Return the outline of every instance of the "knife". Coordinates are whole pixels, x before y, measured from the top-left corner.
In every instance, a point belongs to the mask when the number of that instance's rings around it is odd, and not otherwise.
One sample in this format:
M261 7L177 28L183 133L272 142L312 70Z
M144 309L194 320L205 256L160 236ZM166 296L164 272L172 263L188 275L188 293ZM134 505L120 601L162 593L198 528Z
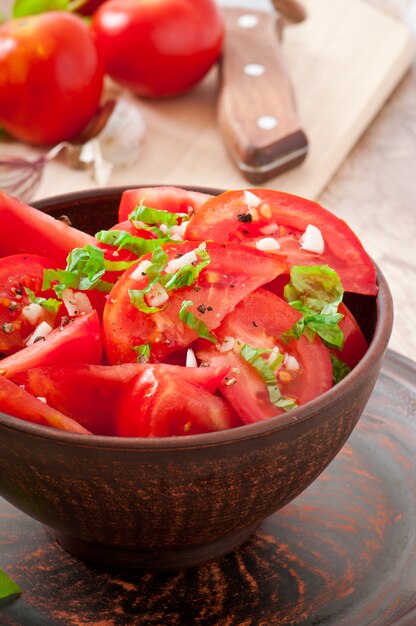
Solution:
M280 43L284 19L281 13L222 6L226 28L225 46L220 67L220 86L217 109L218 125L232 159L245 178L253 184L261 183L299 164L305 159L308 149L308 141L297 114L294 92L285 64ZM291 0L275 0L273 4L286 5L291 9L285 16L293 21L301 21L300 4Z

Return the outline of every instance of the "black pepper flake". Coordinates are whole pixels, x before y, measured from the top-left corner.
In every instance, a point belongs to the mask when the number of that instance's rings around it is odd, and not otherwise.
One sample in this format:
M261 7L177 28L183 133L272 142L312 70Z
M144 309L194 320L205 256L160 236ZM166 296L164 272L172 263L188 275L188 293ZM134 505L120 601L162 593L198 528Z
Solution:
M60 323L61 328L62 328L69 324L70 320L69 316L63 316L61 319L61 325Z
M246 229L244 229L243 228L242 233L248 235L249 233L250 232Z
M229 288L233 288L236 286L233 284L228 285L231 287Z
M193 288L195 292L197 292L201 291L201 287L194 285Z
M253 326L257 328L258 326L258 325L253 319L252 325L253 323Z
M206 310L206 308L204 304L200 304L197 308L197 309L201 314L205 314Z
M179 258L183 256L183 254L179 252L177 253L176 254L174 258L178 259Z
M252 215L249 213L242 213L237 215L237 219L241 222L246 223L248 223L252 222Z
M19 305L18 304L13 302L8 307L8 311L10 312L12 312L16 311L19 307Z
M56 219L64 223L69 226L73 226L72 225L71 221L67 215L62 215Z
M46 338L45 337L40 335L41 336L39 336L35 338L33 343L36 343L40 341L46 341Z
M212 311L213 309L213 307L212 306L208 306L207 309L208 311Z

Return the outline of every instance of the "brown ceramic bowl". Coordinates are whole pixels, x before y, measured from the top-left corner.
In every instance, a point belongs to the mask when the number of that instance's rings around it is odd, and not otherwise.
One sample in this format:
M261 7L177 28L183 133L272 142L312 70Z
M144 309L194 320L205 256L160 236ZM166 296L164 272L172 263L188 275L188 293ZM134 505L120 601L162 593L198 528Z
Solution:
M99 565L150 568L188 567L229 552L246 540L264 518L292 500L314 481L340 450L356 424L374 387L391 332L393 314L391 296L383 275L378 272L379 293L377 298L351 295L347 300L371 343L368 352L356 367L343 381L318 398L289 413L258 423L226 431L180 438L136 439L76 435L29 423L0 413L0 494L11 503L46 526L64 548L81 558ZM74 225L92 233L115 222L116 210L122 189L108 189L69 194L37 202L37 206L57 216L67 214Z

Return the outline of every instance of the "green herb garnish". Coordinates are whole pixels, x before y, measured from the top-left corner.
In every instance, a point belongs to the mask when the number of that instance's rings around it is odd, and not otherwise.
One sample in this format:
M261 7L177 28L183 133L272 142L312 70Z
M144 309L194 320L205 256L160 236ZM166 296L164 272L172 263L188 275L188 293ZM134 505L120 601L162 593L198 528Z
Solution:
M125 249L133 253L138 257L140 257L153 251L163 243L167 243L172 240L168 237L161 236L163 237L156 239L146 239L132 235L126 231L116 230L111 230L107 231L99 231L95 236L99 242L109 245L118 249L118 250Z
M174 273L162 273L168 264L168 254L160 247L153 252L151 260L151 265L146 269L146 273L149 279L147 286L140 290L129 290L130 302L141 311L150 314L162 310L160 307L149 307L145 301L145 295L149 293L155 284L159 283L166 291L170 291L194 284L202 270L210 263L210 256L206 249L206 245L204 241L195 250L196 255L201 261L195 265L193 264L187 264Z
M343 317L338 311L338 305L342 300L344 291L338 274L325 264L321 266L293 266L290 273L290 281L284 290L284 296L290 305L301 313L303 317L297 321L291 329L282 336L283 340L297 339L304 333L311 342L316 332L328 347L342 350L344 339L343 333L338 324Z
M19 596L22 592L21 588L12 580L10 578L4 571L0 570L0 606L10 601Z
M180 319L190 328L195 331L198 336L207 340L215 344L217 343L216 337L210 333L205 323L194 315L192 312L188 311L188 307L193 306L193 302L190 300L184 300L182 304L179 314Z
M178 225L179 220L188 220L189 216L185 213L172 213L168 211L156 209L140 204L129 214L128 219L131 221L138 221L152 225L163 224L169 227Z
M348 364L341 360L331 353L330 356L332 364L333 380L335 384L341 381L346 376L350 373L351 369Z
M240 356L251 365L259 374L265 383L268 391L270 400L275 406L287 411L288 411L296 407L297 405L294 401L282 396L273 371L270 365L261 355L267 352L271 352L271 350L260 349L254 348L245 343L240 352Z
M67 256L67 265L65 270L56 270L48 269L44 271L44 276L42 290L49 289L56 280L57 284L52 287L59 297L66 288L78 289L84 291L94 289L105 292L109 292L113 288L113 284L102 280L102 277L108 269L107 263L104 258L104 251L97 247L92 245L88 245L83 248L76 248Z
M136 352L137 356L137 361L140 363L144 363L148 361L150 357L150 343L140 345L131 347L133 348L131 349Z
M52 298L47 299L42 297L36 297L34 293L30 288L24 287L26 293L28 297L30 303L40 304L45 310L55 313L57 313L62 304L62 301Z

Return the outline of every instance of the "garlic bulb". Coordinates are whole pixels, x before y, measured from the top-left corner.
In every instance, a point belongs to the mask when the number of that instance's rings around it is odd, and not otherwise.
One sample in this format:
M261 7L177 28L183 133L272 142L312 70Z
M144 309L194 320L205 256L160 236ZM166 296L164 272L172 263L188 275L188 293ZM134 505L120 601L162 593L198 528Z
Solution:
M100 185L106 185L114 166L133 163L139 158L145 133L145 124L143 116L136 102L124 95L117 98L112 111L102 129L96 135L80 146L78 158L81 163L91 167L94 180Z

